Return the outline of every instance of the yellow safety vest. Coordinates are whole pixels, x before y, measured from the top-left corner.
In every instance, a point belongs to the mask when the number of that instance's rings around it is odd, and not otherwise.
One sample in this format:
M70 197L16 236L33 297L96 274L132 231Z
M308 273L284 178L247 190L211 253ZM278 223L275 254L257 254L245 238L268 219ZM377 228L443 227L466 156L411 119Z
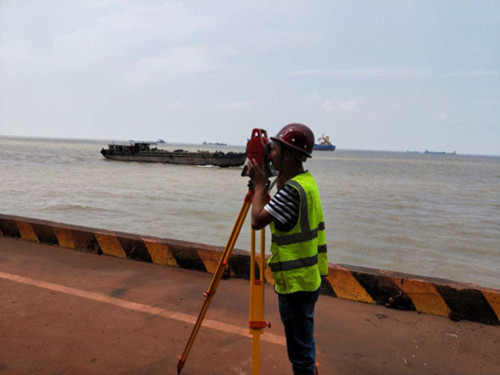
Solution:
M316 182L308 170L296 176L286 183L298 191L300 197L299 214L296 225L289 231L285 232L277 230L273 222L270 224L272 234L271 255L267 264L271 269L275 283L275 289L277 293L286 294L302 291L315 291L321 286L321 276L328 275L328 267L327 250L323 214L319 192Z

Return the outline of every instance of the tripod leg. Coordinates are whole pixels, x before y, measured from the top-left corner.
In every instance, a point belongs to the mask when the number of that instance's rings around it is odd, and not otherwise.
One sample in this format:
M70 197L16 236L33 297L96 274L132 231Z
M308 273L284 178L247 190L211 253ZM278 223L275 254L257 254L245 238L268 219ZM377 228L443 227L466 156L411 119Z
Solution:
M261 249L259 263L260 268L259 277L257 280L255 269L256 264L255 245L255 232L252 228L251 235L251 251L250 300L250 318L249 325L252 336L252 375L260 375L260 335L264 333L264 328L270 325L264 321L264 276L265 254L265 229L261 229L260 248Z
M251 374L254 375L260 375L260 334L256 333L254 333L252 339L252 370Z
M229 238L223 252L219 263L210 283L209 287L204 295L206 298L196 322L194 326L187 344L182 355L179 359L177 367L177 374L179 375L186 361L195 339L211 302L215 294L230 255L233 249L242 227L251 204L250 191L245 198L244 202L241 208Z

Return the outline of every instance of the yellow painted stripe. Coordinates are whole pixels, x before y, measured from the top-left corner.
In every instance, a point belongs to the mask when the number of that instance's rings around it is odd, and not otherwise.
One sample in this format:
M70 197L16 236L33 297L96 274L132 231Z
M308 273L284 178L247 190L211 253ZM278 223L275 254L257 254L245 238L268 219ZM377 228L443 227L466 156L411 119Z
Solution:
M482 292L485 297L489 303L496 315L498 320L500 321L500 292L496 292L487 290L482 290Z
M200 258L203 262L206 268L207 272L211 273L211 274L215 273L216 270L219 264L222 253L220 253L213 251L197 249L197 253Z
M75 247L72 235L72 231L66 228L65 228L54 226L53 229L58 241L59 245L59 246L68 248L75 249Z
M39 280L28 278L22 276L6 273L0 271L0 278L14 282L37 287L99 302L105 303L130 310L158 316L179 321L184 323L195 324L197 316L181 313L143 304L132 302L109 296L105 294L77 289L61 285ZM202 326L221 331L226 333L233 334L249 338L253 337L248 333L248 327L241 327L214 320L204 319ZM285 346L286 342L284 337L267 332L261 336L261 340L270 343Z
M420 312L435 315L444 316L448 316L451 311L435 287L430 283L422 280L400 279L393 279L395 282L412 301L417 311Z
M118 239L115 235L101 234L95 233L95 235L103 253L107 255L110 255L122 258L126 258L126 253L120 243Z
M39 241L38 237L34 231L32 226L31 223L25 222L16 222L17 225L21 236L24 240L26 240L39 243Z
M330 270L329 275L328 274L327 279L335 292L337 297L350 300L359 301L369 303L375 303L371 296L367 292L355 278L350 271L340 266Z
M143 239L145 245L152 259L153 263L163 265L173 266L178 267L178 264L167 245L162 243L146 239Z

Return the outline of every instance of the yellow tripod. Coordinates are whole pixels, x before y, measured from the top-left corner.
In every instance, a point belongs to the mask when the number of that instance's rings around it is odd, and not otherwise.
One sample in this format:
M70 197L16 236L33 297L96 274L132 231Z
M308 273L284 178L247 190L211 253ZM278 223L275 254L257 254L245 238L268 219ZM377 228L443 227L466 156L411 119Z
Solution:
M249 324L250 332L253 336L252 341L252 375L258 375L260 372L260 337L265 327L271 325L263 321L264 311L264 287L265 237L265 230L261 229L260 273L258 279L255 276L256 272L255 263L255 232L252 228L251 233L251 266L250 277L251 281L250 298L250 315ZM183 353L179 358L177 369L177 374L179 375L186 361L210 304L215 294L220 281L226 268L229 257L234 247L252 202L253 198L253 188L250 187L236 220L218 265L207 290L204 294L205 298L203 305Z

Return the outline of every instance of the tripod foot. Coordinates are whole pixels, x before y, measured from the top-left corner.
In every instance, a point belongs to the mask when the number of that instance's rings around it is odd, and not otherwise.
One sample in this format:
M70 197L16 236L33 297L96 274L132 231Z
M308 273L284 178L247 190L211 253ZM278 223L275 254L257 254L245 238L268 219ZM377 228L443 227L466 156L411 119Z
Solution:
M179 361L177 367L177 375L180 375L182 369L185 363L186 362L181 360L180 356L178 357Z

